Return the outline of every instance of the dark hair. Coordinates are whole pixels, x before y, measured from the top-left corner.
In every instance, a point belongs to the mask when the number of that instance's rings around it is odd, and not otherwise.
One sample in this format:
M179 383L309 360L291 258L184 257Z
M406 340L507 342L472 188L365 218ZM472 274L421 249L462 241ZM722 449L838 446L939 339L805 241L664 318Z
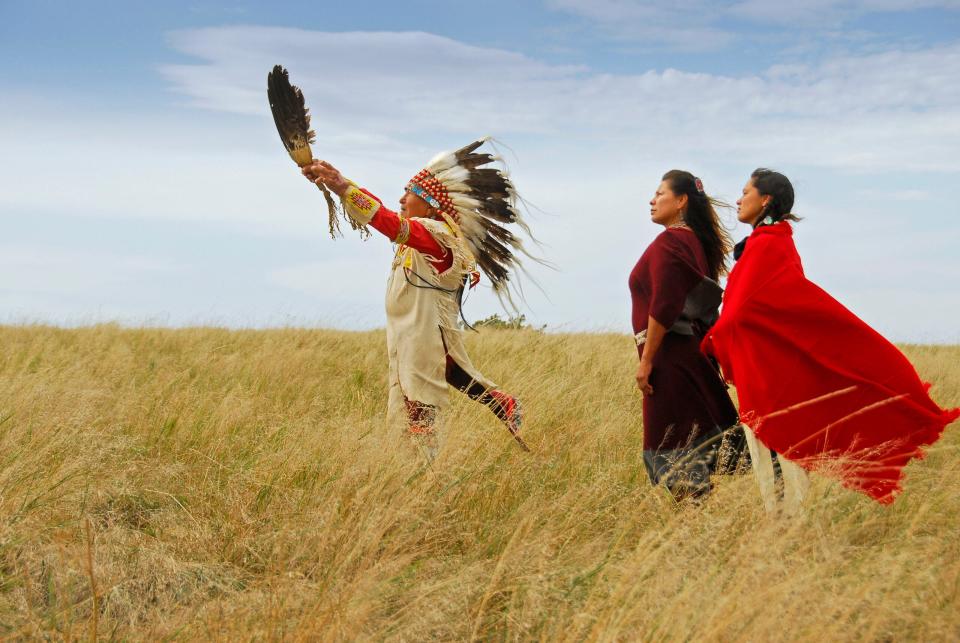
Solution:
M796 221L801 219L791 212L794 204L794 189L788 178L781 173L765 168L758 168L751 174L751 178L760 195L772 197L761 213L759 221L768 216L775 222L783 220Z
M703 186L699 179L689 172L681 170L671 170L664 175L662 180L667 182L675 195L687 195L688 204L684 217L684 221L696 235L702 245L708 264L709 276L716 281L727 270L726 259L732 248L731 238L721 225L715 207L731 207L724 202L708 196L703 190Z

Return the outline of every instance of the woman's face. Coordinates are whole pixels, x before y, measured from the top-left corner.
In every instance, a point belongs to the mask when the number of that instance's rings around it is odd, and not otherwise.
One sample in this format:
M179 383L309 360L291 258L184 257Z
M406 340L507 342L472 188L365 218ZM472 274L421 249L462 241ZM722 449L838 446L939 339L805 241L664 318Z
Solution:
M740 222L752 225L755 224L762 214L764 208L771 198L769 195L765 196L761 195L754 184L754 180L751 178L744 187L741 196L737 201L737 217Z
M400 215L406 218L430 218L433 209L420 197L406 190L399 201L400 205Z
M667 181L662 181L658 187L655 194L650 202L651 210L651 219L654 223L665 226L669 226L682 222L682 213L687 203L687 195L676 195Z

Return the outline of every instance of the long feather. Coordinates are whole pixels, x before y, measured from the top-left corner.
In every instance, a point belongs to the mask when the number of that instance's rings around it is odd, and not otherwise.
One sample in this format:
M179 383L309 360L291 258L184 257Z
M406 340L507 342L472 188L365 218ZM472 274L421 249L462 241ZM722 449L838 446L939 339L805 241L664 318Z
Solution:
M312 161L310 146L315 140L315 133L310 127L309 111L305 106L305 100L301 90L290 83L288 71L278 64L268 75L268 98L276 126L282 142L293 160L301 167Z
M488 139L485 137L477 140L455 151L454 154L458 161L458 162L465 158L482 145Z
M299 167L304 167L313 161L313 155L310 145L316 141L315 132L311 129L309 111L306 107L304 95L298 87L290 83L288 70L277 64L268 74L267 83L267 94L273 117L282 142L289 155ZM338 218L338 209L331 193L323 184L316 184L324 196L328 209L329 232L332 238L341 235ZM354 229L360 230L362 236L370 236L366 226L359 225L344 213L343 215Z
M484 153L478 154L471 154L466 155L460 160L459 164L464 167L471 170L495 161L497 159L493 155Z

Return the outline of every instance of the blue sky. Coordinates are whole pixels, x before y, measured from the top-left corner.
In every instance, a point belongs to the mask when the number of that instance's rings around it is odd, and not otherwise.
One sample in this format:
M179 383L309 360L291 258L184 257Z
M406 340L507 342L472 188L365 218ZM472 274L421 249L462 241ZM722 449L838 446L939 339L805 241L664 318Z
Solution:
M391 249L384 239L327 238L320 194L299 177L277 140L264 95L265 75L274 63L283 63L306 94L320 139L315 151L392 204L406 181L432 154L488 133L499 137L520 192L544 212L531 212L532 225L558 271L531 269L544 294L530 287L527 317L556 330L628 330L627 273L657 230L649 221L647 202L663 171L679 166L701 175L708 191L733 201L753 167L775 166L793 179L797 188L797 240L809 275L879 330L899 341L960 342L959 209L953 193L960 180L960 2L948 0L817 0L782 6L751 0L731 2L621 0L463 3L29 2L0 1L0 141L0 320L72 324L116 320L129 324L264 326L280 324L365 328L383 325L382 296ZM468 302L467 317L480 318L498 310L494 298L482 289Z

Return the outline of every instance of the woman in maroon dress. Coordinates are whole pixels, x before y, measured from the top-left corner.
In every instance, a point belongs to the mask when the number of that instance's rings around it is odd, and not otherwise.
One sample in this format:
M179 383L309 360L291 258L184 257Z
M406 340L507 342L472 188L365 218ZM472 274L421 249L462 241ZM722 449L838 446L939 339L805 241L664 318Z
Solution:
M738 415L715 365L699 349L701 338L716 318L722 292L718 283L732 242L720 224L714 206L718 202L706 195L699 179L687 171L673 170L665 174L650 204L652 221L666 228L645 251L628 278L632 301L632 323L640 359L636 380L643 394L644 462L652 484L664 484L676 499L702 495L710 490L709 476L718 469L718 450L724 432L738 423ZM743 449L739 439L734 441L737 454Z

